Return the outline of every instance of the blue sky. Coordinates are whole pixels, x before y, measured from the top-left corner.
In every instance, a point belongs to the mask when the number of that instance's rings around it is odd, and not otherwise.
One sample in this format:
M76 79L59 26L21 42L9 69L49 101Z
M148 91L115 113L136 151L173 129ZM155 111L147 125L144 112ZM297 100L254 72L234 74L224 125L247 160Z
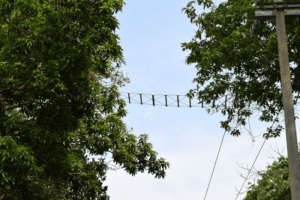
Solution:
M203 199L204 197L223 133L219 123L224 117L219 114L209 115L201 108L154 107L148 105L127 104L128 116L123 120L134 129L134 134L138 135L146 133L158 154L171 163L171 167L167 172L166 179L157 179L146 173L137 175L133 177L122 170L108 172L105 185L108 185L108 192L112 200L194 200ZM122 69L131 78L131 83L119 90L123 92L134 92L183 95L196 86L191 82L196 75L194 66L185 64L185 57L189 54L181 50L181 43L190 41L194 34L195 26L191 24L185 14L180 11L189 2L184 0L154 0L150 1L136 0L127 0L122 13L116 15L120 23L120 28L117 32L121 38L120 43L124 50L126 65ZM236 198L236 186L239 190L244 180L237 171L247 174L236 163L251 166L263 142L262 137L257 137L254 145L249 135L245 132L238 138L226 134L212 181L206 199L216 199L231 200ZM265 169L268 163L272 163L273 159L269 156L277 156L271 147L276 148L276 143L286 156L286 144L285 133L280 138L268 140L265 145L256 163L256 168ZM251 122L251 127L254 135L261 135L267 126L254 118ZM199 7L197 13L204 12ZM242 199L246 194L242 194L238 199ZM295 124L299 126L299 120Z

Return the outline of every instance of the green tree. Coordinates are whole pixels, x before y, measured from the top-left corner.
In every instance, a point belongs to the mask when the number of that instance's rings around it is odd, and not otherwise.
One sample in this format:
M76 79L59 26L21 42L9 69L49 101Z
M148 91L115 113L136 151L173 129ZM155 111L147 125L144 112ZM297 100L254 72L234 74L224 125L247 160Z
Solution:
M220 4L216 7L211 0L199 0L195 1L190 1L183 10L187 15L191 22L197 26L195 35L190 42L182 43L182 51L189 50L190 52L186 60L186 64L195 64L197 71L197 76L193 80L198 86L190 91L187 96L195 97L206 105L207 111L213 113L219 111L228 118L221 122L221 127L234 136L239 136L243 127L247 124L249 118L257 112L259 113L259 120L271 123L264 134L264 138L278 137L283 129L279 122L279 118L283 110L283 102L281 88L280 71L278 59L278 51L275 18L266 18L257 20L259 25L253 37L251 37L251 30L255 17L255 5L258 0L229 0ZM291 64L291 76L293 93L299 92L300 88L300 80L297 78L300 74L300 56L299 52L300 42L300 28L299 17L291 16L286 16L286 27L288 39L289 56ZM197 15L195 5L202 6L210 10ZM265 0L265 2L273 2L273 0Z
M259 171L254 174L258 179L257 183L249 183L248 190L246 196L243 200L291 200L291 193L289 175L288 163L288 159L281 154L280 157L270 165L268 165L266 171ZM300 153L299 158L300 160Z
M122 168L131 175L146 171L152 174L157 178L164 178L169 164L162 158L158 158L145 134L138 137L131 133L121 118L126 117L125 102L119 96L118 88L124 85L128 80L120 70L120 65L125 64L118 36L115 32L119 24L115 16L117 12L121 11L125 3L121 0L0 0L0 134L0 200L11 199L99 199L106 200L110 198L106 193L108 187L103 185L107 171L111 167L105 159L106 154L111 154L114 164ZM90 159L89 156L99 156L99 159Z

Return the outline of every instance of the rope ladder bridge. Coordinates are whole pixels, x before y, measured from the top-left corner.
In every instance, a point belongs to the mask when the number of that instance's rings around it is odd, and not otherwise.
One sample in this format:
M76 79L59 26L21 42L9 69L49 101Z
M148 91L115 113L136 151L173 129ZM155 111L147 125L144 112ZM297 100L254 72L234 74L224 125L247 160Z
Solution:
M184 95L177 95L157 94L138 93L120 92L120 97L126 101L130 104L136 104L147 105L173 107L191 107L189 108L196 107L202 107L203 109L203 101L201 106L199 106L199 102L195 103L193 99L188 97Z
M179 95L161 94L157 94L151 93L153 94L145 93L136 93L124 92L120 92L120 97L130 104L150 105L155 106L177 107L199 107L204 108L204 101L196 100L196 98L191 98L185 95ZM223 97L219 98L219 101L223 101L223 103L226 109L227 102L230 101L230 100L228 95L224 95ZM297 107L298 99L300 96L298 93L294 98L294 103ZM214 108L215 106L216 99L214 98L211 104L211 107ZM261 101L262 102L264 98L265 94L262 94ZM250 101L251 101L251 97L252 95L250 93ZM251 102L249 102L249 107L250 105Z

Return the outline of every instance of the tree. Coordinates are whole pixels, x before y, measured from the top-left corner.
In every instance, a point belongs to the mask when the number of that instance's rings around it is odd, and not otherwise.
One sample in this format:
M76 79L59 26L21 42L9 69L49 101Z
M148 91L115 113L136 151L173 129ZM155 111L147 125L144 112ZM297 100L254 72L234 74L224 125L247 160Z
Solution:
M259 171L254 174L256 178L259 177L257 184L253 183L252 185L249 181L248 191L244 200L291 200L291 193L289 176L288 163L288 158L285 157L278 152L280 156L279 156L277 160L272 163L272 165L268 165L266 171ZM299 158L300 160L300 153Z
M220 112L228 118L221 122L221 127L234 136L239 136L243 127L247 124L247 119L251 117L255 112L260 112L259 120L266 122L270 122L272 125L268 127L263 136L267 139L271 137L278 137L283 129L279 122L280 115L283 111L283 104L281 88L280 71L278 59L278 47L277 42L275 18L268 18L257 21L260 25L256 30L255 34L251 36L251 30L255 17L255 5L258 0L229 0L220 4L216 7L211 0L197 0L197 2L191 0L183 10L187 15L191 22L199 28L190 42L181 44L183 51L189 50L190 52L186 59L186 64L196 64L197 72L197 77L193 80L197 85L197 87L189 91L188 96L197 98L199 102L203 101L206 106L208 113ZM299 17L292 17L286 16L286 27L288 38L289 58L292 65L291 70L292 85L293 93L299 92L300 88L300 82L298 78L300 74L299 59L300 33L299 35L300 28ZM197 15L195 5L196 4L210 9L209 12ZM270 0L264 2L273 2Z
M157 178L164 178L169 164L163 158L159 158L144 134L138 137L132 134L122 118L126 116L125 101L119 98L118 88L130 80L120 71L120 65L125 64L118 36L115 31L119 24L115 16L117 12L121 11L124 4L122 0L0 0L0 109L0 199L99 199L106 200L110 198L106 193L108 187L103 185L107 170L114 166L119 166L132 175L146 170ZM106 154L111 154L114 165L110 165L105 158ZM98 160L88 158L97 155Z

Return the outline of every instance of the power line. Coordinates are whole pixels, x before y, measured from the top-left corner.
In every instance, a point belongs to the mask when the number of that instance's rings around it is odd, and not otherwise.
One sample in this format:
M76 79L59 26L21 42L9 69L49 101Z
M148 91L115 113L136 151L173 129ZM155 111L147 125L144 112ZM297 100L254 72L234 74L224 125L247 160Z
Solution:
M241 195L241 191L244 185L248 178L249 174L250 174L253 167L262 149L267 139L265 139L259 151L257 156L256 157L254 162L251 167L251 169L250 169L248 174L247 177L246 177L244 182L241 188L240 187L240 191L239 191L235 200L237 200L237 199L239 195L240 193Z
M207 195L207 193L209 189L210 184L212 179L212 175L213 176L216 165L219 155L223 142L225 136L226 130L223 135L223 136L219 149L215 162L211 176L209 182L206 192L204 199L205 200Z

